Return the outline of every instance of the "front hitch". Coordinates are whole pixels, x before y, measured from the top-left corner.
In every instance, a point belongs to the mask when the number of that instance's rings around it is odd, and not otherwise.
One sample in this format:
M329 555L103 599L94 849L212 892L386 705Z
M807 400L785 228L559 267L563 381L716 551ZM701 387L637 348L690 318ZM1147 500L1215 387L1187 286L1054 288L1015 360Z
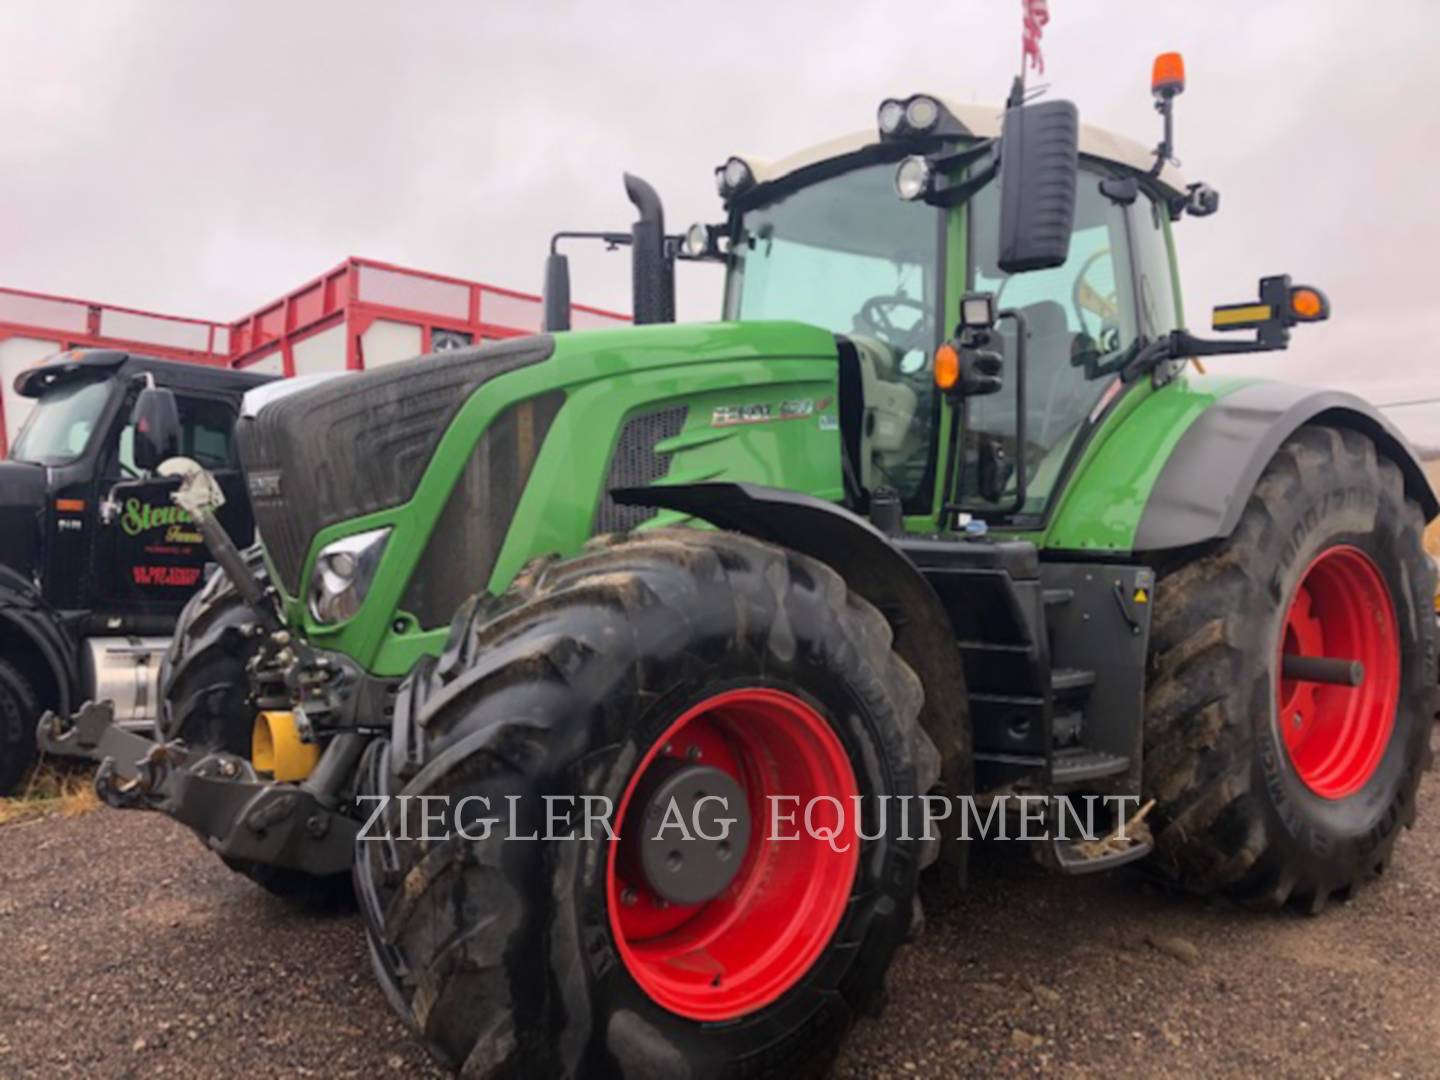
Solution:
M98 761L95 785L98 796L113 808L158 811L193 829L217 855L230 859L298 870L316 876L349 872L360 823L339 811L344 804L314 785L281 783L261 778L247 760L224 752L200 754L179 740L161 743L114 725L112 703L86 703L68 724L51 711L44 714L37 728L37 742L44 753ZM352 758L356 749L355 737L333 739L315 773L328 776L337 770L324 768L331 755Z

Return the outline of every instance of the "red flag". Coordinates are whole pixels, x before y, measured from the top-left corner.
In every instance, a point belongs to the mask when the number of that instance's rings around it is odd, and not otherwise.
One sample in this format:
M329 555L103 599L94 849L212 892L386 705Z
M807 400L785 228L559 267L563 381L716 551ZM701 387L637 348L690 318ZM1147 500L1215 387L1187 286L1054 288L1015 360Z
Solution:
M1040 74L1044 74L1044 62L1040 44L1044 28L1050 19L1047 0L1021 0L1023 11L1023 58Z

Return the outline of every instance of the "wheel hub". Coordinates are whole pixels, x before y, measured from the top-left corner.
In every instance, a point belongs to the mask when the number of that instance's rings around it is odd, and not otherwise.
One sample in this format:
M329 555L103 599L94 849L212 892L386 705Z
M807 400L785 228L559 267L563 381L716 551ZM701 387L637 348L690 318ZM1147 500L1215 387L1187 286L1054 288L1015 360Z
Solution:
M846 913L859 867L858 782L843 743L817 709L796 695L766 686L721 691L686 710L662 733L636 765L616 810L618 840L609 846L606 890L609 919L620 960L639 986L663 1008L697 1021L729 1021L769 1004L794 987L823 953ZM776 837L757 835L775 799L790 800L797 816ZM691 838L686 841L677 823L682 818ZM802 809L823 803L807 820Z
M637 790L637 825L622 836L621 858L632 879L638 878L663 900L673 904L699 904L718 897L733 881L749 848L750 816L745 794L736 780L718 768L664 757L650 767Z
M1281 627L1276 679L1277 721L1282 744L1301 781L1315 794L1328 799L1343 799L1362 789L1378 768L1393 730L1400 680L1400 653L1398 623L1386 581L1373 560L1357 547L1345 545L1326 549L1305 570L1292 597Z

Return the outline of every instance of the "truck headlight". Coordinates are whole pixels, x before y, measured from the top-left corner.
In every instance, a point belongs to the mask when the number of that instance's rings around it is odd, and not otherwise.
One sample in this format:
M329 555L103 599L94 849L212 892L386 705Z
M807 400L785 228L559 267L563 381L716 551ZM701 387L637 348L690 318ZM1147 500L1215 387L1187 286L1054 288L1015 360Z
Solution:
M309 611L319 623L334 624L353 617L358 611L367 595L391 530L387 527L349 536L328 545L318 555L311 578L309 594Z

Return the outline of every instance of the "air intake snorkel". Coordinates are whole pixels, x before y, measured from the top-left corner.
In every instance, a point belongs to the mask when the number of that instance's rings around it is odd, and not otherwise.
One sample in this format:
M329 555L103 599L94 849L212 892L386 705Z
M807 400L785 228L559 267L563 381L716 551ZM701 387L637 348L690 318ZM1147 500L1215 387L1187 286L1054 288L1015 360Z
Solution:
M665 235L663 208L659 196L649 182L626 172L624 179L626 194L640 215L632 227L633 317L635 324L674 322L674 271L673 257Z

